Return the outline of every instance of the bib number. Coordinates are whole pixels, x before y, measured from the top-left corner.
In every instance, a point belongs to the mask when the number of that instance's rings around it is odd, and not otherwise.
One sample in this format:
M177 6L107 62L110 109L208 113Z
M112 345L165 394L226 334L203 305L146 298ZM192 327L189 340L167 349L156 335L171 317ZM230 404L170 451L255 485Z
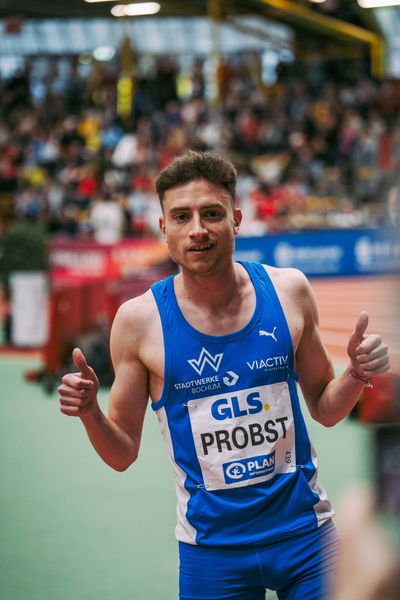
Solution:
M188 406L195 446L206 489L214 490L241 487L265 481L277 474L292 472L296 467L294 422L289 391L287 381L256 387L221 395L216 395L189 401Z

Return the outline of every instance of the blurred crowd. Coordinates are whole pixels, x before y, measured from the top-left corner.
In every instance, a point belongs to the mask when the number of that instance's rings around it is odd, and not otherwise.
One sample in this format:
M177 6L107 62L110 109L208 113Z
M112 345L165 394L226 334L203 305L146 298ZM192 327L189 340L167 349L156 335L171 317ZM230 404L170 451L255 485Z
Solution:
M222 59L216 75L218 95L212 99L207 95L204 60L196 60L184 82L177 64L169 57L156 59L150 73L136 74L131 115L123 119L117 113L117 72L96 62L83 77L76 60L71 60L69 71L61 73L55 66L41 79L33 77L30 68L0 82L0 228L0 240L7 222L14 219L43 223L49 233L113 243L125 236L157 235L159 207L153 184L156 174L176 155L188 148L216 150L228 155L238 169L238 201L245 215L242 233L253 235L289 229L398 225L400 197L400 82L387 79L375 81L357 63L350 69L324 63L316 59L305 64L285 63L278 66L276 82L263 83L260 56L245 55Z

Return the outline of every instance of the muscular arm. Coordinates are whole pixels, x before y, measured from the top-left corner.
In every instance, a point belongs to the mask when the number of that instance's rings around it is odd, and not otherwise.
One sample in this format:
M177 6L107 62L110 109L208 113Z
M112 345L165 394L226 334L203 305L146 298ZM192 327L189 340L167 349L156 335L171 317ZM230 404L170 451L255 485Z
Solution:
M332 426L347 416L356 403L364 387L364 383L351 374L350 367L341 375L335 378L333 367L330 359L320 337L318 312L316 302L311 288L306 279L303 277L296 282L299 287L297 291L304 316L304 328L296 351L296 367L302 391L312 417L325 426ZM352 369L360 376L366 378L388 370L389 364L386 347L378 336L370 335L364 335L368 322L368 317L366 313L362 313L357 322L355 329L350 337L347 349Z
M141 299L135 299L122 306L116 315L112 328L110 342L111 356L115 373L115 379L110 393L108 417L101 410L97 401L98 382L94 371L88 366L84 357L79 349L74 349L74 361L80 372L63 376L63 385L59 387L61 411L70 416L79 416L84 424L89 438L100 457L110 466L118 471L122 471L135 461L138 455L145 413L148 400L148 375L146 369L139 359L137 353L144 321L140 304Z

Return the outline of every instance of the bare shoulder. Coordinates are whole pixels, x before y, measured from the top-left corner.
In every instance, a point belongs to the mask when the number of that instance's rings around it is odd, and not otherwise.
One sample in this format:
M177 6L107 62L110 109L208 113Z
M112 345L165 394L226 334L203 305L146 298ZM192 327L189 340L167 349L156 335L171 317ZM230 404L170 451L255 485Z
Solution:
M130 348L132 352L140 350L140 343L148 333L149 329L158 313L154 297L150 289L147 292L137 297L131 299L123 303L119 308L115 316L111 332L111 349L116 348L122 349L125 347Z
M155 300L151 290L149 290L141 295L126 301L119 307L115 317L115 321L121 322L122 325L127 326L133 325L135 328L140 325L145 326L147 325L157 311Z
M277 290L278 293L305 294L309 293L311 291L311 287L306 277L302 271L294 268L279 268L267 265L263 265Z
M317 306L312 288L306 276L300 270L292 268L278 268L264 265L265 268L272 281L282 306L292 337L293 346L296 351L306 330L318 323L318 311Z

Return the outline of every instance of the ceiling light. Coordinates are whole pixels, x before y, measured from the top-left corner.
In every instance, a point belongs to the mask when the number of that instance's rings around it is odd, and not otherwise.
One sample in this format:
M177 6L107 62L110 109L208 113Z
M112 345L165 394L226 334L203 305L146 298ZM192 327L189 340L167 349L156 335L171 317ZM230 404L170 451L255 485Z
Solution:
M400 4L400 0L357 0L358 3L361 8L379 8L395 6L399 6Z
M112 60L115 54L115 50L113 47L107 46L100 46L96 48L95 48L93 52L93 56L97 61L102 62L106 62Z
M111 10L111 14L116 17L129 16L139 16L155 14L159 12L160 8L160 4L157 2L144 2L142 3L122 4L114 6Z
M115 0L84 0L85 2L90 3L109 2L113 1Z
M124 11L125 7L125 5L115 5L111 10L111 14L115 17L121 17L126 16Z

